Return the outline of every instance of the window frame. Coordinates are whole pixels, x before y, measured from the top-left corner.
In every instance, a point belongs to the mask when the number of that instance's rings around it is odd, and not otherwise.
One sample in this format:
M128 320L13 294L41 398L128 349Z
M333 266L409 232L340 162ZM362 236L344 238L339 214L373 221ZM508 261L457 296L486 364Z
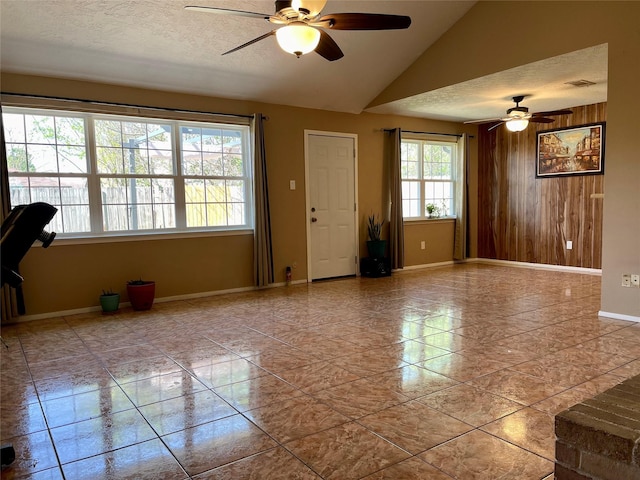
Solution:
M170 112L161 117L157 115L145 116L144 112L133 115L70 110L59 108L17 106L3 106L3 114L16 114L55 117L59 116L81 118L84 122L86 173L38 172L9 172L9 178L65 177L86 178L90 219L89 223L90 231L84 232L65 232L57 231L57 245L61 241L79 239L99 242L111 239L133 240L148 238L155 235L180 237L239 234L253 233L254 225L254 186L252 128L249 122L225 122L175 118L171 118ZM171 152L171 174L145 173L99 173L95 125L95 120L116 120L122 122L140 122L170 126ZM174 186L173 206L175 218L175 227L164 228L113 230L105 230L103 225L104 207L101 196L101 183L102 178L172 179ZM183 174L182 127L203 128L238 132L241 142L242 176L200 175ZM241 180L244 184L243 193L244 223L239 225L194 226L188 228L186 219L187 200L185 196L185 182L187 178L226 180ZM232 202L224 201L225 209ZM29 145L27 137L24 145ZM30 202L34 201L30 193ZM61 205L65 206L60 197Z
M419 164L419 174L418 178L406 178L402 176L402 166L403 160L401 152L400 164L401 168L400 176L401 186L404 187L405 182L413 182L419 184L419 201L422 206L420 216L407 216L403 204L403 221L407 222L455 219L456 217L455 213L456 209L455 201L458 178L458 157L460 154L457 141L443 138L438 138L410 135L403 135L401 139L401 147L400 151L402 152L402 144L408 143L419 144L420 148L418 166ZM431 178L425 178L424 173L424 147L429 144L434 145L450 146L453 150L451 157L451 179ZM446 215L441 215L437 217L432 217L428 216L426 209L427 200L426 195L426 183L446 183L451 185L450 196L450 207ZM401 188L402 194L405 188Z

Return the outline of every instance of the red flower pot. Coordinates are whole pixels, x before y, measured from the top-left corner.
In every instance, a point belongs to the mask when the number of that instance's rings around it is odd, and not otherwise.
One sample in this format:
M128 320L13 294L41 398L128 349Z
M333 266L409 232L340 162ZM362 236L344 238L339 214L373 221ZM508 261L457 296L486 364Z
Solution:
M138 282L131 282L127 284L127 292L132 306L134 310L147 310L151 309L155 295L155 281L144 281Z

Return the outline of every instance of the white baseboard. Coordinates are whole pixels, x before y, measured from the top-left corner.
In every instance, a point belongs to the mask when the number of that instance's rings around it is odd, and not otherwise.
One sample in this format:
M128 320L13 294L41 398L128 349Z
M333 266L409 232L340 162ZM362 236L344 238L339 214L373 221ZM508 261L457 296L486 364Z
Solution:
M238 293L278 287L286 286L286 282L282 282L269 285L265 287L244 287L214 291L202 292L155 298L153 303L162 303L174 301L195 299L228 294L233 293ZM17 317L15 323L19 323L45 319L61 317L101 311L101 306L82 307L81 308L30 315L25 315ZM308 283L306 279L293 281L291 285ZM130 302L120 302L120 308L131 306Z
M61 311L49 312L40 314L26 315L19 316L13 319L12 323L20 323L33 321L38 320L54 318L65 316L77 315L80 314L93 312L102 310L100 306L93 306L91 307L86 307ZM131 305L128 303L121 303L120 306Z
M458 262L452 261L446 261L444 262L439 262L435 263L425 264L406 266L402 269L392 269L392 273L400 273L408 271L425 269L453 265Z
M467 259L466 262L508 266L519 268L529 268L538 269L559 271L577 273L601 276L603 270L599 269L586 268L580 267L556 265L522 262L502 260L479 258L472 259Z
M402 269L393 270L394 273L399 273L407 271L446 266L468 263L476 263L494 265L509 266L519 268L527 268L549 270L595 275L601 275L601 270L579 267L544 264L500 260L480 258L469 258L462 260L456 260L426 264L406 266Z
M623 314L613 313L612 312L598 311L598 316L615 319L636 322L640 322L640 316L635 316Z
M519 268L527 268L551 270L596 275L601 275L601 270L577 267L520 262L479 258L471 258L459 261L449 261L426 264L406 266L402 269L392 270L393 273L409 272L415 270L427 269L466 263L476 263L507 266ZM187 300L234 293L253 291L268 288L274 288L286 286L286 282L281 282L262 287L244 287L214 291L202 292L157 298L153 302L160 303L182 300ZM37 314L20 316L16 319L16 323L94 312L102 310L100 306L91 306L82 308ZM600 316L610 318L640 322L640 317L631 316L599 311ZM307 284L308 279L294 280L290 285ZM130 307L130 302L122 302L121 307Z
M225 294L230 293L238 293L256 290L256 287L241 287L239 288L229 289L218 291L213 291L201 292L189 294L184 294L166 297L158 298L154 299L154 303L161 303L182 300L187 300L207 297L212 296ZM130 304L124 303L121 305L127 306Z

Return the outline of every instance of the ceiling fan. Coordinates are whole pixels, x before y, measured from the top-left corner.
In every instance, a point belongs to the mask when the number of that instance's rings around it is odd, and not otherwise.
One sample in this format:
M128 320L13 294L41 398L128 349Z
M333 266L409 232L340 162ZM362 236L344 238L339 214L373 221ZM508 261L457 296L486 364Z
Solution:
M469 121L463 123L479 123L498 122L487 129L490 131L503 124L511 131L516 132L526 129L529 122L540 123L551 123L555 120L547 117L572 114L572 110L567 109L533 113L529 113L529 108L519 105L526 96L522 95L519 96L514 96L513 100L516 106L508 109L506 117Z
M382 30L405 29L411 25L411 18L407 16L369 13L340 13L320 15L327 0L291 0L285 1L275 0L275 11L274 15L239 10L202 6L184 6L186 10L263 19L279 27L269 32L224 53L222 55L232 53L269 37L275 35L278 43L282 49L299 57L304 54L314 51L330 62L344 57L343 52L333 39L322 29L345 30Z

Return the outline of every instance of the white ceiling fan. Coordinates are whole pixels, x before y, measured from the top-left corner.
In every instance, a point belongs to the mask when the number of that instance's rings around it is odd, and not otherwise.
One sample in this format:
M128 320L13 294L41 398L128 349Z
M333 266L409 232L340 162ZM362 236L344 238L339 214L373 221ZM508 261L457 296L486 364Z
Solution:
M329 61L336 61L344 56L341 49L325 30L382 30L405 29L411 25L411 18L407 16L369 13L340 13L320 15L327 0L275 0L275 14L268 14L223 8L202 6L184 6L186 10L218 14L242 16L264 20L279 27L226 52L221 55L230 54L271 36L275 35L278 43L283 50L299 57L304 54L314 51Z
M555 119L547 117L572 114L572 110L567 109L534 113L530 113L528 108L520 105L526 95L513 96L513 100L516 106L508 109L505 117L469 121L463 122L467 124L480 124L484 123L497 122L487 129L490 131L503 124L512 132L516 132L521 131L527 128L529 122L540 123L552 123Z

